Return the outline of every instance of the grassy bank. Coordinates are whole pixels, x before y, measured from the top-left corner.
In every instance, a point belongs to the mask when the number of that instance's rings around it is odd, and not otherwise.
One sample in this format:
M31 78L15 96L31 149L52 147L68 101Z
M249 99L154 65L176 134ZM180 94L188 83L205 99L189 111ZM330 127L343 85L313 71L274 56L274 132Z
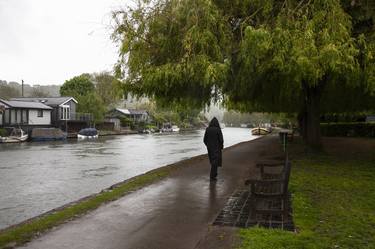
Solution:
M0 231L0 248L7 248L22 244L30 240L34 237L46 231L67 221L77 217L97 208L104 203L106 203L117 199L135 190L167 177L172 171L184 165L188 160L179 163L154 170L142 175L133 178L122 183L117 184L97 194L88 197L76 202L52 211L10 228ZM199 160L200 156L196 158L191 160Z
M290 149L293 160L290 188L293 198L294 219L297 229L297 233L286 232L278 230L271 230L256 228L239 230L242 241L241 249L282 248L293 248L297 249L306 248L351 248L375 248L375 163L374 140L353 140L352 146L335 146L335 142L340 144L340 139L333 141L327 141L325 153L310 155L304 154L300 143L291 145ZM365 150L363 146L371 146ZM342 138L343 143L348 142Z

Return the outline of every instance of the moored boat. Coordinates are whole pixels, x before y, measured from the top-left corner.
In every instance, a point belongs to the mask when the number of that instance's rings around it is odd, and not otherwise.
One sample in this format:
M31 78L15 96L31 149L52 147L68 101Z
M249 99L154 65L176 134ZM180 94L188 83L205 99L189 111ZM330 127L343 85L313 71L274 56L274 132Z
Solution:
M77 137L79 139L93 139L98 138L98 133L97 129L93 128L84 128L86 129L82 129L78 132Z
M252 136L253 135L266 135L270 133L271 132L267 129L259 127L251 129Z
M179 132L180 130L180 128L178 126L174 125L172 127L172 132Z
M26 141L28 138L28 134L26 133L20 128L7 127L3 129L7 132L8 135L6 136L0 136L0 143L17 143Z
M164 124L162 128L161 127L160 132L179 132L180 130L180 128L176 125L172 125L169 123L165 123L167 124Z
M67 134L62 131L61 129L55 128L34 128L32 131L31 137L32 141L57 141L64 140L67 138Z

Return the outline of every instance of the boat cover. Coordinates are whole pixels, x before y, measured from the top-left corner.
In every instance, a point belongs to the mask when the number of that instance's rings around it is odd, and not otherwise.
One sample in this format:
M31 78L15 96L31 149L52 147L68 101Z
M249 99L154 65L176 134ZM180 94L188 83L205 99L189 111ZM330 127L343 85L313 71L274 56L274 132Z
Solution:
M80 135L85 136L94 136L98 135L98 131L94 128L86 128L81 130L77 133Z

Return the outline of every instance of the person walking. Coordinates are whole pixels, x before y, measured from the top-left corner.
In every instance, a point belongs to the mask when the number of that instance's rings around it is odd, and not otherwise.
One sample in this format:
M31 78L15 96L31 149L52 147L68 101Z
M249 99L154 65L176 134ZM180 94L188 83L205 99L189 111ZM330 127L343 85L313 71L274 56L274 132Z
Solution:
M216 117L214 117L210 122L208 127L207 127L205 132L203 141L207 148L208 152L209 160L211 165L210 176L210 180L213 181L217 180L217 168L222 166L222 151L224 142L222 132L218 121Z

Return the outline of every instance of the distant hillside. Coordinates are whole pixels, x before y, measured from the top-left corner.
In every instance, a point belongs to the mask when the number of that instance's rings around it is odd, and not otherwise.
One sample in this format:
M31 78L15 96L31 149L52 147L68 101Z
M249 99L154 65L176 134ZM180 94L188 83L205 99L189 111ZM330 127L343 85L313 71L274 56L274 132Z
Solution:
M61 86L59 85L44 85L46 86L36 85L32 86L28 84L24 84L24 97L56 97L60 96L60 95L59 91ZM0 80L0 98L6 99L14 97L21 97L22 91L22 87L20 83L16 82L8 82L4 80Z

